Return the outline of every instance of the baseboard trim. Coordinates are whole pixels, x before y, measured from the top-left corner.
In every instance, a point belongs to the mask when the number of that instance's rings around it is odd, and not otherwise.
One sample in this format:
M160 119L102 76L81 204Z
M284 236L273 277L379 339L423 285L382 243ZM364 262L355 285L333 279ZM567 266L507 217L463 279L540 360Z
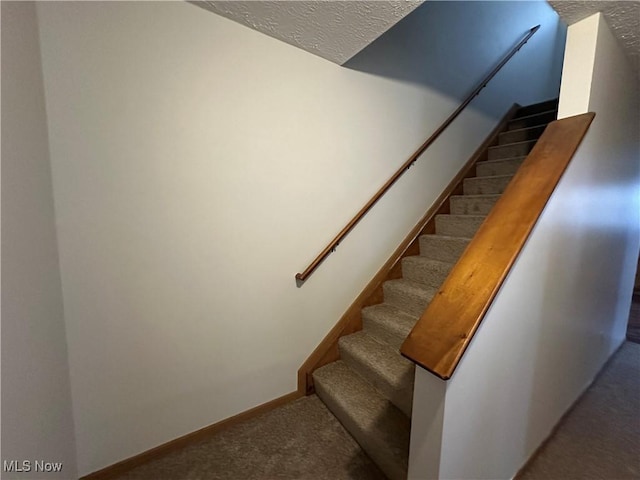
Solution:
M216 433L282 406L304 396L301 392L295 391L282 396L233 416L185 435L102 469L84 476L79 480L108 480L123 474L139 466L161 457L188 445L204 439Z

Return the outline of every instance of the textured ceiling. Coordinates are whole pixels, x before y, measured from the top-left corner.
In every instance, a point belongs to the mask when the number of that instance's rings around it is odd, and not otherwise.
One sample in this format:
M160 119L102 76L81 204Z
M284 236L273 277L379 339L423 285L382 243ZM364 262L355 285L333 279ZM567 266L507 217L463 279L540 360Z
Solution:
M278 0L245 1L241 0L212 0L191 2L201 7L273 37L339 64L344 63L421 4L423 0L314 0L310 1ZM548 0L551 5L566 23L570 25L600 11L628 55L635 69L640 77L640 1L636 0Z
M565 0L548 0L551 5L565 22L570 25L579 21L599 11L602 13L613 34L617 38L629 57L633 66L640 77L640 1L587 1Z
M270 1L245 1L197 1L192 3L273 37L322 57L338 64L342 64L361 50L422 3L420 0L411 0L389 1L384 0L328 1L292 1L288 0Z

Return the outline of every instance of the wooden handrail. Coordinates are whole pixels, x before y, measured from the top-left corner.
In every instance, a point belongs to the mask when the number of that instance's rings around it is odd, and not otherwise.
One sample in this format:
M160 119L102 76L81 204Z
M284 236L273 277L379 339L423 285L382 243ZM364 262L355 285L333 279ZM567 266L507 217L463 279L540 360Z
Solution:
M535 33L541 27L538 25L531 28L524 37L504 58L477 86L466 98L462 103L424 143L410 157L359 211L302 273L297 273L295 277L299 284L305 281L318 267L337 247L344 238L390 188L416 161L424 152L458 116L500 70Z
M595 113L587 113L550 123L539 140L481 226L463 254L401 347L401 354L443 379L449 379L524 245L552 193L587 131L594 117Z

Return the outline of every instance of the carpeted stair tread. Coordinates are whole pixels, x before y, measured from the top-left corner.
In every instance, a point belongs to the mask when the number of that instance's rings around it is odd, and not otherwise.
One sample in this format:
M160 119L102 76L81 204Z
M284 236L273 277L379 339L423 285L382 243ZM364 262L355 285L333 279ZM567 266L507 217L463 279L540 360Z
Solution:
M366 452L390 480L406 480L407 476L408 455L410 434L410 419L382 396L369 384L342 361L336 361L320 368L313 373L314 384L318 395Z
M420 251L420 255L425 257L453 263L457 262L469 243L469 238L436 234L422 235L419 239Z
M383 284L384 302L393 306L409 315L417 317L421 315L430 301L436 293L436 289L430 288L424 285L404 279L388 280Z
M463 182L463 191L465 195L475 195L498 194L502 194L513 177L513 175L498 175L496 176L478 177L466 178Z
M546 125L537 125L539 126L530 127L519 129L509 131L499 134L499 139L498 143L501 145L530 140L537 140L541 135L546 127Z
M436 233L440 235L445 235L449 236L462 237L470 239L473 237L485 218L485 215L456 215L451 214L447 215L437 215L435 220L436 226Z
M526 156L531 151L537 140L529 140L525 141L493 146L488 149L488 160L494 160L517 157L522 156Z
M515 118L508 123L507 129L508 131L547 124L556 119L557 113L557 109L551 109L547 111L525 116Z
M363 330L378 340L387 344L398 351L406 338L417 321L418 317L410 315L386 303L365 307L362 311Z
M500 197L499 193L489 195L454 195L450 197L450 206L451 214L464 215L487 215Z
M477 177L508 175L514 175L517 171L525 159L525 156L506 159L478 162L476 165L476 171Z
M402 274L405 279L426 285L433 288L438 289L442 284L453 267L453 263L444 262L439 260L430 259L423 256L408 256L402 259Z
M363 331L341 337L339 341L340 358L352 369L360 375L374 387L385 398L390 401L406 415L411 417L412 398L414 375L415 368L413 363L403 357L396 351L389 346L378 341Z

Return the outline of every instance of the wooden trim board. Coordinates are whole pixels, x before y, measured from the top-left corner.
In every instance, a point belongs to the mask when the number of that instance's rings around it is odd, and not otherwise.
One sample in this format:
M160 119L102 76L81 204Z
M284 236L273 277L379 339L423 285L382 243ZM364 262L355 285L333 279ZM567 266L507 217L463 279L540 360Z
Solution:
M547 202L585 135L594 117L594 112L551 122L479 229L463 254L401 347L402 354L444 380L449 379L452 374L534 227Z

